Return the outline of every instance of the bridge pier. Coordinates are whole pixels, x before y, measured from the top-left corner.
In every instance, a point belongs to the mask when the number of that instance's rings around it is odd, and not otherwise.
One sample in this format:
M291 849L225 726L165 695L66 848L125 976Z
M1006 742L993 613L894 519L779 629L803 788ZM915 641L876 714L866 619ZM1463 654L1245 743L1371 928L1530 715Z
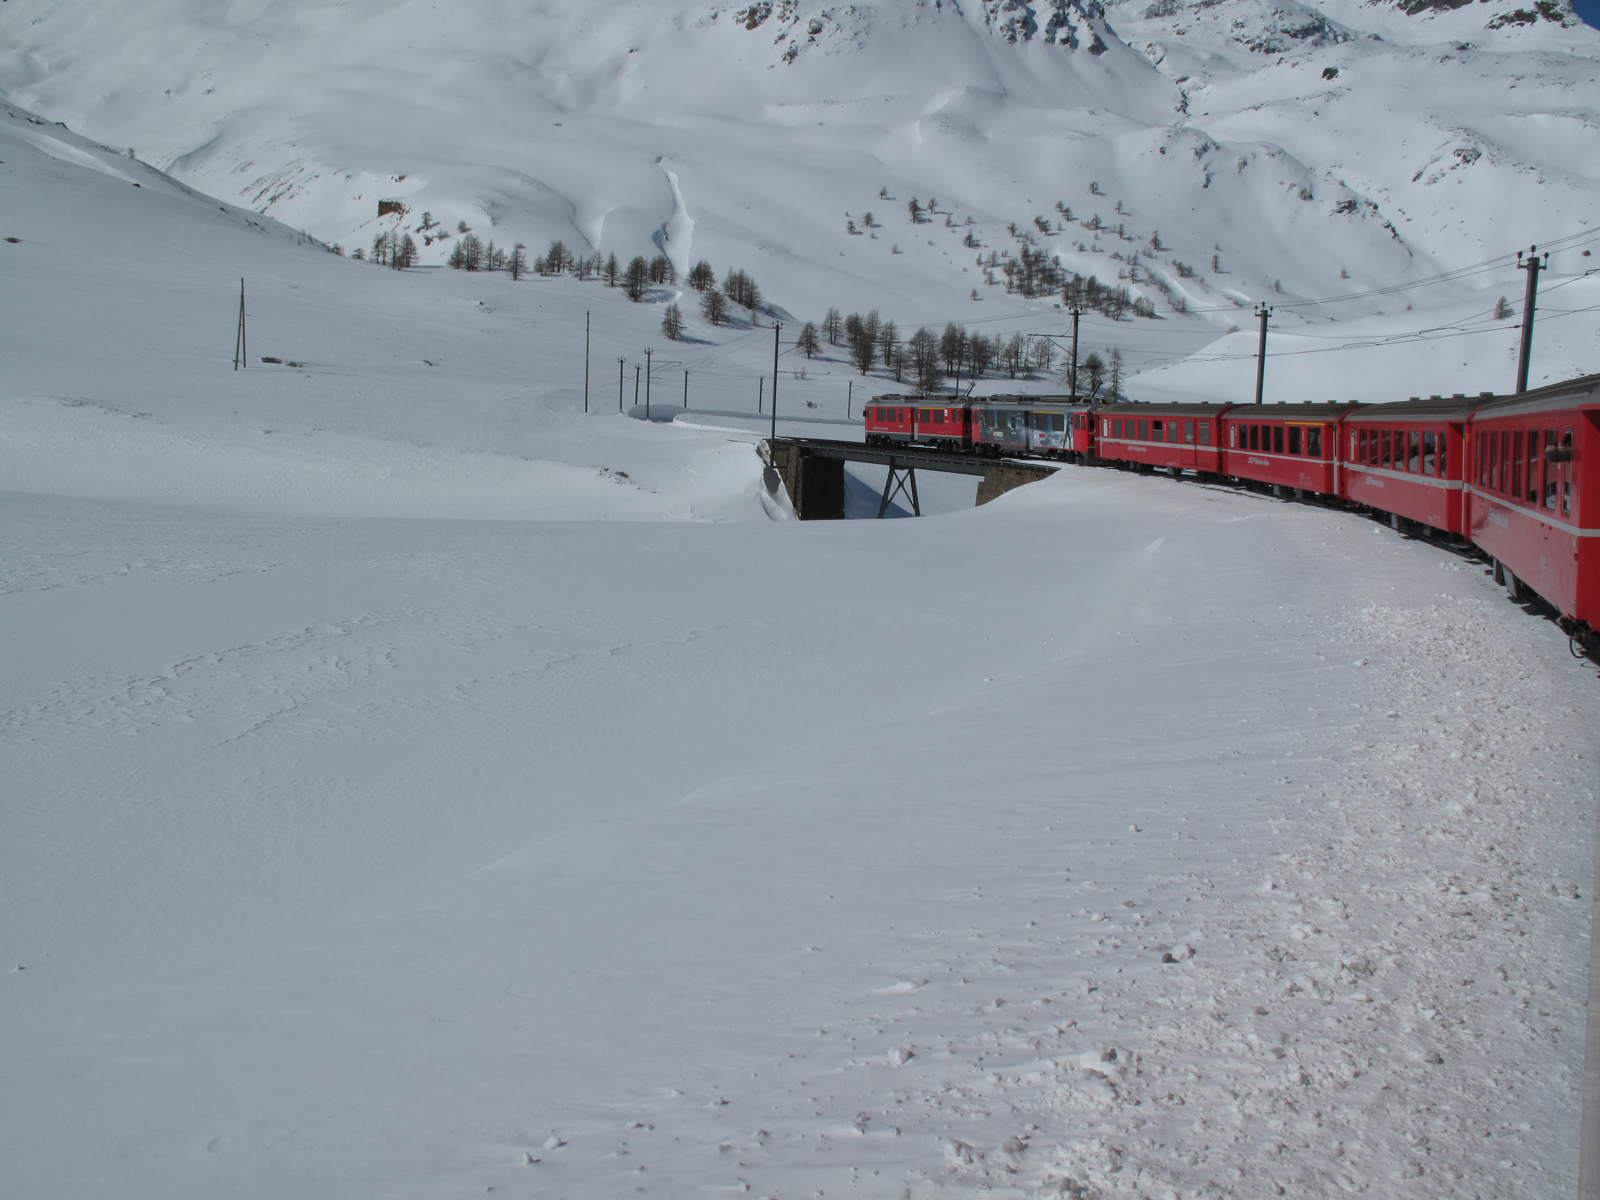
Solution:
M975 505L982 505L1015 488L1046 478L1055 473L1056 468L1008 461L997 461L989 464L978 487Z
M799 520L832 520L845 518L845 493L844 460L820 457L807 453L805 447L791 440L763 441L763 456L782 481Z
M889 463L886 480L877 515L878 519L882 519L889 505L896 495L904 496L910 501L914 516L921 516L916 479L916 467L898 467L892 458Z

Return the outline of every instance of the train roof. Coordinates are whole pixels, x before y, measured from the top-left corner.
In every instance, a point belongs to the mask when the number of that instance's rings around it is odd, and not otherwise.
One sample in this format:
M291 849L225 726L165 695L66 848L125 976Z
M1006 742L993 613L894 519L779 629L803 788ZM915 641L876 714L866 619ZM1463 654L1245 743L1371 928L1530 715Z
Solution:
M1229 406L1202 402L1175 402L1169 403L1127 401L1129 402L1107 403L1096 406L1097 413L1112 415L1182 415L1215 416Z
M910 393L906 394L882 394L872 396L869 402L874 404L940 407L960 407L969 404L995 404L1034 407L1091 407L1092 401L1085 397L1073 398L1067 395L1036 395L1004 394L965 397L953 395Z
M1464 420L1494 399L1493 393L1481 393L1473 398L1460 393L1447 397L1436 395L1425 398L1413 397L1406 401L1366 405L1348 419L1353 422L1375 422Z
M1097 412L1109 415L1167 415L1224 416L1230 420L1254 420L1296 422L1318 419L1332 421L1360 406L1354 403L1311 403L1258 405L1198 402L1182 403L1131 402L1097 405Z
M1485 402L1476 412L1476 419L1585 408L1600 408L1600 374L1591 374L1560 383Z

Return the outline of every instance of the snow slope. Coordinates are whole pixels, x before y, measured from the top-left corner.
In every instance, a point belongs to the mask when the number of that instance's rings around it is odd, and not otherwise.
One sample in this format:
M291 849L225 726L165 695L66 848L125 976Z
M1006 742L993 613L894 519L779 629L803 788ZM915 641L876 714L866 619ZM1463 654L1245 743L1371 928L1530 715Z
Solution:
M884 312L903 326L981 319L989 329L1061 332L1060 315L986 285L977 259L1033 242L1076 272L1124 282L1164 310L1164 320L1096 324L1090 345L1123 349L1135 367L1169 364L1249 319L1254 303L1276 303L1282 330L1446 305L1484 313L1521 278L1513 265L1396 296L1370 293L1597 228L1596 34L1560 4L1524 23L1515 7L1283 2L1070 4L901 2L822 7L795 3L518 5L468 0L448 6L369 0L343 4L12 0L0 36L0 79L11 102L147 159L200 189L350 247L389 227L452 232L460 221L501 242L671 257L681 271L697 258L750 271L785 313L816 320L827 306ZM1501 390L1499 338L1491 353L1469 353L1449 381L1406 379L1394 393ZM1357 391L1373 365L1356 355L1306 373L1315 386ZM1560 378L1596 332L1591 315L1550 362ZM1151 382L1214 393L1206 371ZM910 224L910 198L939 202L931 223ZM1582 275L1577 249L1554 260L1556 275ZM451 242L425 245L424 261L442 262ZM379 219L378 200L400 201L407 212ZM1355 294L1356 299L1296 308L1302 301Z
M13 1195L196 1197L701 1194L1262 1196L1280 1194L1549 1196L1572 1188L1599 701L1553 626L1508 604L1476 565L1342 513L1085 468L928 521L796 523L765 486L749 433L715 432L718 411L745 412L769 331L697 328L694 427L582 411L581 318L592 311L597 361L650 343L657 312L592 284L370 268L17 110L0 120L0 245L0 479L5 479L0 714L8 783L0 857L3 1150ZM798 416L836 416L843 376L791 378L780 393ZM231 369L237 278L250 280L252 352L287 364Z

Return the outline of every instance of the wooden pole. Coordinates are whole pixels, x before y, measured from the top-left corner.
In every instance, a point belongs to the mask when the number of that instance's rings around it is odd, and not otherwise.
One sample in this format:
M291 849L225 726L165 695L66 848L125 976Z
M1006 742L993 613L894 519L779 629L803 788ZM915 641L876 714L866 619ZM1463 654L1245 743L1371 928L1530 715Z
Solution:
M774 329L774 384L771 432L772 439L776 438L777 398L778 383L779 337L781 329L781 323L775 322Z
M585 373L584 402L584 410L587 415L589 411L590 367L590 327L591 313L586 311Z
M234 365L236 371L247 367L246 307L245 298L245 280L241 277L241 286L239 312L236 334L236 347Z

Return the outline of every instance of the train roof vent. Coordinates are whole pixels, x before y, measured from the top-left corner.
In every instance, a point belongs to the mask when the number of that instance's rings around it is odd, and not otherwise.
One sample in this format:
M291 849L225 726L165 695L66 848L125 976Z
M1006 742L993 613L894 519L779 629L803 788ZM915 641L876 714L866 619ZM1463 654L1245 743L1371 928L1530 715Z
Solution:
M1479 392L1479 398L1492 398L1495 394L1491 391Z
M1452 395L1452 399L1462 399L1466 398L1465 393L1456 393Z
M1441 400L1443 397L1439 394L1434 394L1429 397L1430 400Z
M1409 398L1412 401L1417 401L1421 400L1419 396L1414 396Z

